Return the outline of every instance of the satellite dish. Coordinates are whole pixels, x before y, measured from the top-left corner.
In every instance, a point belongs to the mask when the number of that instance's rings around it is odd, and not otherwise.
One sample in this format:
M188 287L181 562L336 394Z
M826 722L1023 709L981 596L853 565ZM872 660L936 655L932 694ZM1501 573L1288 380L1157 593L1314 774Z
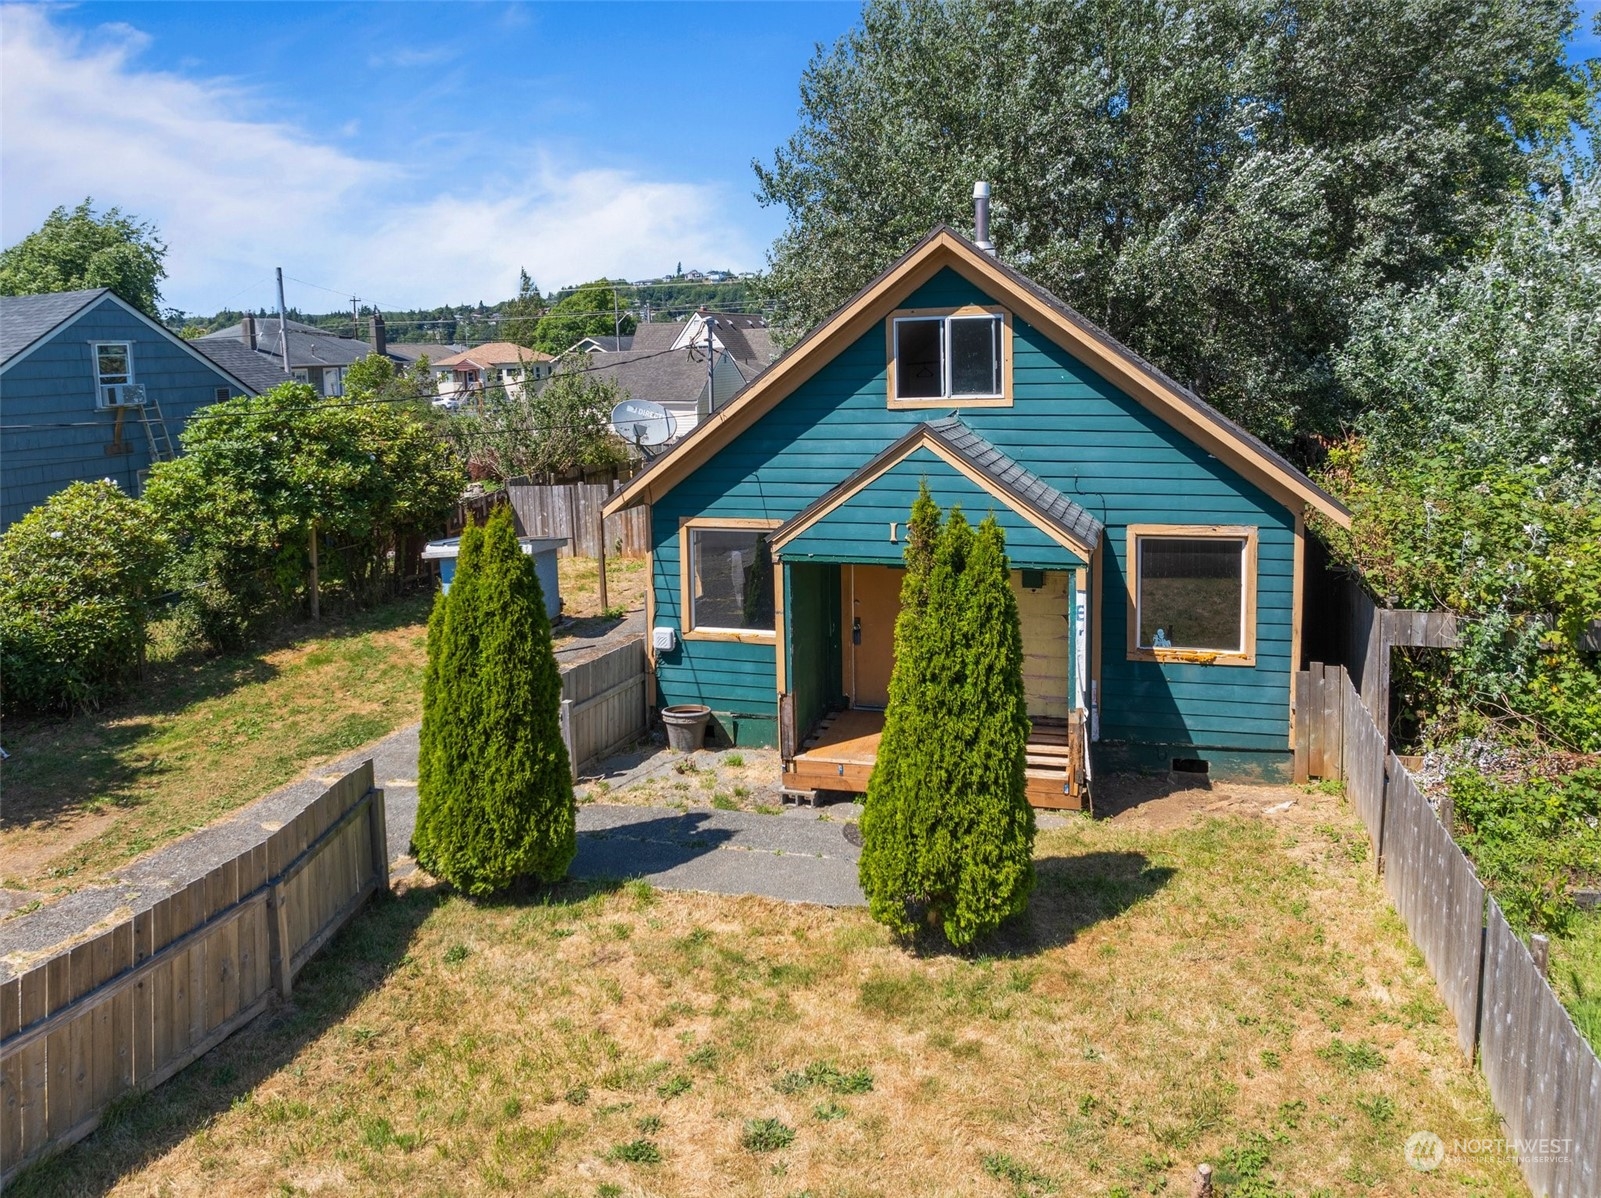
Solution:
M658 446L672 439L676 433L676 421L672 414L656 402L629 400L615 406L611 415L611 425L616 434L632 444L642 447Z

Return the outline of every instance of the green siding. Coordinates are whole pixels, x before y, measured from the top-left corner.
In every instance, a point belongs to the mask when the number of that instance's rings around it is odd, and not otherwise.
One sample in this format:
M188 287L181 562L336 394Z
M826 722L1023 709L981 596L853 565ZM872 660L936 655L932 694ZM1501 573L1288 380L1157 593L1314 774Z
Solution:
M1014 322L1013 408L961 409L968 426L1106 523L1101 620L1100 728L1102 740L1281 753L1287 749L1293 588L1294 521L1292 513L1019 319ZM885 407L885 347L882 329L874 327L656 503L653 518L657 622L678 626L678 519L689 516L788 519L859 469L917 422L947 414L946 410L892 411ZM1249 524L1258 527L1257 663L1253 668L1126 661L1124 579L1127 525L1146 523ZM774 653L770 647L691 642L663 658L659 676L668 701L699 701L727 711L769 711L774 703ZM943 271L904 302L907 308L995 302L951 271ZM887 540L889 514L880 511L858 531L842 523L835 560L863 560L864 547Z
M801 734L842 697L841 584L839 567L823 563L804 563L786 566L786 621L790 630L792 650L787 663L788 688L794 697L796 731Z
M922 481L927 481L935 501L945 510L958 503L974 525L993 512L1006 534L1007 551L1013 566L1064 569L1086 563L925 447L918 448L783 547L782 555L787 562L808 558L894 565L902 565L907 518ZM897 541L890 541L890 522L897 522Z

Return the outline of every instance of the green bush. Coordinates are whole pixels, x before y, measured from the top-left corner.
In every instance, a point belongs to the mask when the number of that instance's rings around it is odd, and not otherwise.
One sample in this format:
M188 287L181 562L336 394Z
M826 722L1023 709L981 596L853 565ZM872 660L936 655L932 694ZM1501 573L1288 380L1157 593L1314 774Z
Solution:
M1002 530L991 516L974 532L957 508L944 526L925 485L912 509L895 655L883 738L864 802L860 879L873 916L903 934L914 932L919 916L958 946L971 943L1023 909L1033 885L1034 814L1027 803L1024 774L1029 723L1023 684L1020 620L1010 585Z
M148 608L170 546L156 529L145 506L107 481L74 483L31 511L0 537L0 667L6 712L67 710L93 705L118 693L138 669Z
M532 560L520 549L509 508L500 507L484 529L465 532L451 590L439 598L430 620L419 760L419 806L413 846L420 866L472 896L492 895L526 875L551 883L563 877L576 851L576 809L567 751L560 735L560 680L542 593Z
M1458 838L1515 929L1564 935L1576 910L1569 893L1573 887L1601 885L1601 768L1591 767L1560 777L1504 785L1472 769L1453 773L1448 783Z

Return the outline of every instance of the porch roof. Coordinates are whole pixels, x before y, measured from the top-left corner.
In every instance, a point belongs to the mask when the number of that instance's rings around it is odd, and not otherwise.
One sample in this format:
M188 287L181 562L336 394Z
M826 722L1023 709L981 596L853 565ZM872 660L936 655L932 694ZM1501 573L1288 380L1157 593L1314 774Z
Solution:
M975 503L989 501L1007 534L1007 552L1014 565L1049 568L1087 564L1101 538L1102 524L1076 503L997 449L954 416L920 423L856 472L773 532L769 542L779 559L798 559L900 562L905 521L920 481L926 479L942 507L959 502L976 518L983 518Z

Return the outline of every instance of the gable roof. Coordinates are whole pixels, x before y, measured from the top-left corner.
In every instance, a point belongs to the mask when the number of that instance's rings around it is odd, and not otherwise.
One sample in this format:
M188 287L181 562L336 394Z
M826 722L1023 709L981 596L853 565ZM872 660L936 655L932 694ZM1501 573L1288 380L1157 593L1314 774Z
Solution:
M0 362L4 362L26 350L110 292L109 287L83 290L32 295L0 296Z
M928 448L980 488L1088 562L1104 531L1101 522L1072 500L994 447L955 415L918 424L854 474L769 534L769 542L775 552L920 448Z
M801 340L729 402L612 496L603 509L607 516L665 493L819 370L839 352L881 322L911 292L946 267L974 284L1198 445L1293 510L1304 503L1348 528L1352 514L1341 503L1272 449L1038 285L946 227L939 226Z
M200 339L192 343L195 348L219 367L250 386L254 392L261 393L285 382L292 381L292 376L283 371L276 358L251 350L243 342L222 340L208 341Z
M372 348L367 342L341 336L291 320L286 322L289 356L291 368L351 365L373 353ZM273 317L256 320L257 348L254 352L268 357L281 364L279 352L279 320ZM240 326L235 325L197 339L197 343L230 340L242 345Z
M227 366L210 358L193 343L185 340L107 288L83 291L51 293L34 296L0 296L0 370L13 365L91 307L103 302L111 303L173 345L178 347L198 361L226 377L241 390L251 394L259 394L259 389Z
M533 362L546 362L555 360L551 355L512 343L492 341L431 362L433 367L450 367L470 365L482 368L519 365L524 361Z

